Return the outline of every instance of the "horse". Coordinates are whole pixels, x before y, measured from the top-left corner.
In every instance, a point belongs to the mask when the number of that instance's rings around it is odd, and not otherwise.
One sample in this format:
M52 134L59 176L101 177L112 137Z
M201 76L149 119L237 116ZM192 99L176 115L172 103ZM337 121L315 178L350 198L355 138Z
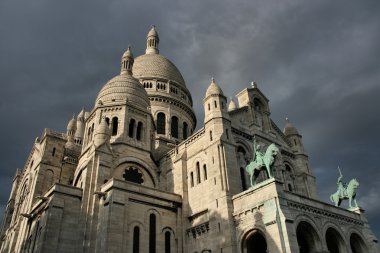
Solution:
M279 149L273 143L268 146L264 156L262 157L262 161L255 161L258 159L253 160L247 165L245 169L249 173L250 177L251 186L254 186L256 183L256 181L258 174L263 167L265 167L268 177L268 178L272 178L273 176L273 172L272 165L273 165L278 152L279 152Z
M356 199L356 189L358 188L359 184L359 182L354 178L355 179L351 179L346 188L343 189L343 195L342 197L339 193L339 188L335 193L330 196L330 200L336 205L334 206L340 206L342 200L348 199L349 201L349 208L358 208L358 205ZM355 207L352 206L352 200L354 200Z

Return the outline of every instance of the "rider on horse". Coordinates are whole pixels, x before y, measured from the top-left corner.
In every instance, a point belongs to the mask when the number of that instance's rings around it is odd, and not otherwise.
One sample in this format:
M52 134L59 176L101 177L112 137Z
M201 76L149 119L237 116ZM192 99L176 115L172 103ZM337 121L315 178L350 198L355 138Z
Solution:
M346 183L345 184L342 180L343 176L341 174L338 178L337 183L338 188L339 196L343 196L345 195L344 193L347 186Z
M254 150L255 156L254 161L256 161L256 163L262 165L263 163L263 159L264 155L261 151L261 147L260 144L256 144L256 139L254 136Z

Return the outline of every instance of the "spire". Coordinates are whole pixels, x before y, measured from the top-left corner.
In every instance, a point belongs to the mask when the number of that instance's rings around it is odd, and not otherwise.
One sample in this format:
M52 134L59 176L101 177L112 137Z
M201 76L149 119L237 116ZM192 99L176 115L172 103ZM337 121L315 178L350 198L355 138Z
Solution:
M288 117L285 118L286 122L283 132L284 132L285 136L294 135L299 135L298 131L291 123Z
M158 34L154 25L153 24L150 30L147 35L147 39L146 54L159 54L158 43L159 45L159 39Z
M131 47L129 45L128 48L124 54L123 53L121 64L121 74L128 74L132 75L132 69L134 61L134 59L133 55L131 51Z

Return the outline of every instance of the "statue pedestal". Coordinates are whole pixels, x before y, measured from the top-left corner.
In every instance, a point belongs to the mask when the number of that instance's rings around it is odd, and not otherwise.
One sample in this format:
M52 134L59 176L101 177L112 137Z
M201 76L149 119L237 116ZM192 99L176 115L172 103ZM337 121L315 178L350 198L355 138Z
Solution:
M347 210L360 214L362 214L366 211L360 207L352 207L354 208L350 208Z

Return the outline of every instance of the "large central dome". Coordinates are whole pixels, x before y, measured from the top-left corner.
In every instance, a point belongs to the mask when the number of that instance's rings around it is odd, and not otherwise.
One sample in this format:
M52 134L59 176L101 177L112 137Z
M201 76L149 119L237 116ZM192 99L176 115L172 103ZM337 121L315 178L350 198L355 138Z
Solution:
M155 53L145 54L138 57L135 60L133 68L133 75L138 79L144 79L159 78L172 81L184 88L186 87L185 82L181 74L175 65L169 60L163 56Z

